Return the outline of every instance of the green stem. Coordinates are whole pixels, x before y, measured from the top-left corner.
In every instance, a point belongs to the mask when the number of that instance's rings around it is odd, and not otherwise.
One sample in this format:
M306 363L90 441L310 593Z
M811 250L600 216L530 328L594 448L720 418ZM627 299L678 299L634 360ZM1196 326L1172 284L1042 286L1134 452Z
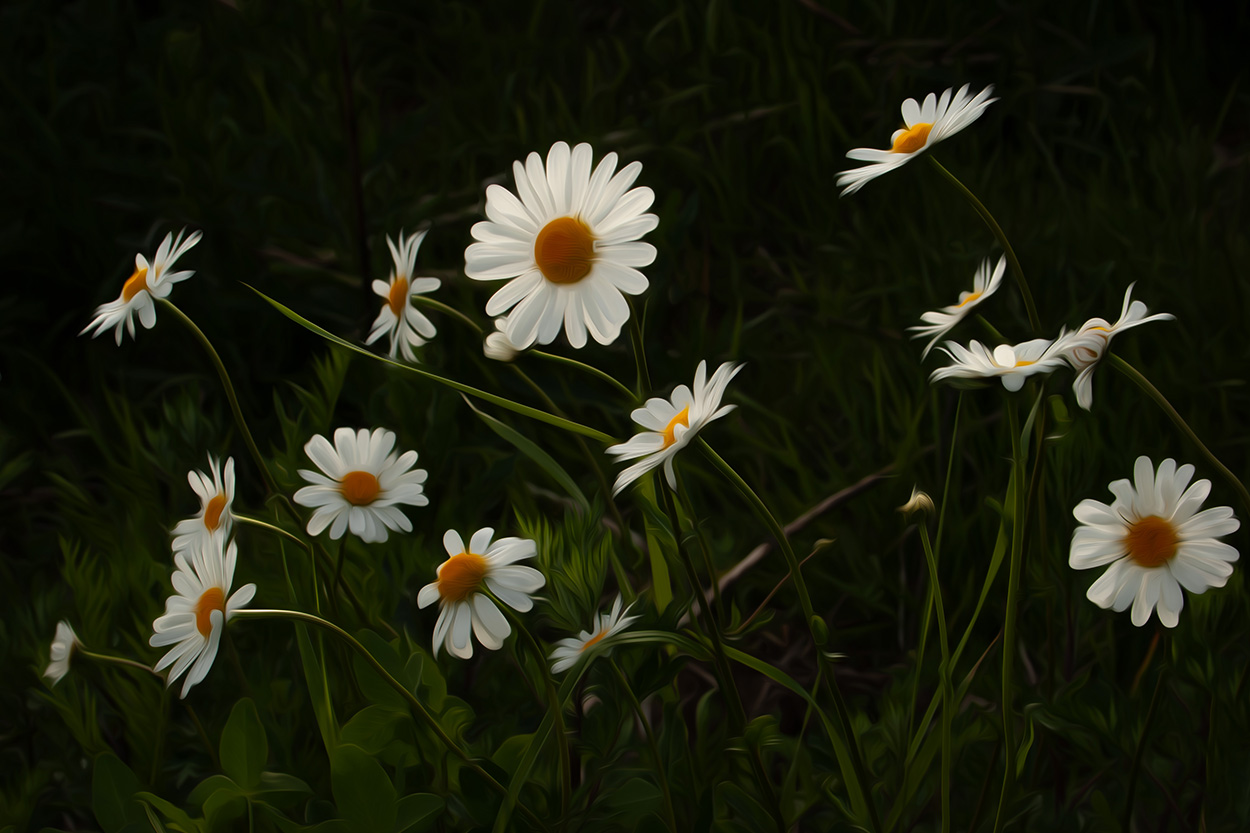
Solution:
M1128 785L1126 802L1121 829L1130 832L1133 807L1141 759L1143 755L1147 739L1154 717L1167 672L1166 665L1158 674L1141 735L1138 740L1131 765Z
M639 700L632 690L628 680L615 661L609 657L608 662L615 674L633 709L634 713L642 727L655 764L657 779L662 792L669 829L673 833L678 833L679 829L676 820L667 776L661 754L655 740L652 726L642 709Z
M74 653L98 662L109 663L142 671L152 675L163 682L164 676L150 667L134 660L92 652L80 646L74 647Z
M637 401L642 401L651 389L651 384L645 354L645 350L641 325L637 311L631 299L626 299L629 303L631 313L630 318L630 334L637 367L638 385Z
M723 626L725 617L721 595L719 578L712 564L709 545L702 527L698 522L690 497L684 486L684 481L679 480L677 493L683 507L689 516L698 541L701 554L705 569L708 573L713 595L716 614L716 620L714 624L717 628ZM704 604L706 599L700 599L700 604Z
M437 310L464 323L481 337L485 330L474 320L459 310L453 307L426 295L413 295L410 299L414 302Z
M1016 744L1014 720L1012 709L1014 678L1014 653L1016 641L1016 625L1019 602L1018 598L1024 538L1025 506L1025 493L1024 465L1016 400L1008 393L1006 406L1012 447L1013 519L1008 583L1007 606L1003 631L1001 701L1004 742L1004 772L1002 789L994 826L994 833L1001 833L1008 813L1008 801L1014 785L1016 764Z
M942 758L941 795L942 833L949 833L951 820L952 725L955 700L951 679L952 669L945 611L939 579L937 558L930 541L926 520L922 515L919 526L928 567L931 589L931 598L935 604L940 646L942 654L942 664L939 672L942 691Z
M638 395L608 373L590 365L568 357L542 351L532 350L531 354L537 357L571 367L590 374L609 384L634 404L639 401Z

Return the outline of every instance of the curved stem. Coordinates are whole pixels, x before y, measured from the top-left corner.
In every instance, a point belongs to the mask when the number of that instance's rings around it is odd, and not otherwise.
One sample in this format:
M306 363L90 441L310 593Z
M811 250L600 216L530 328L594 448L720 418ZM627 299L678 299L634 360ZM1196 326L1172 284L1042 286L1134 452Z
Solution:
M721 595L719 578L711 561L710 550L703 528L697 521L697 517L688 493L684 486L684 480L679 480L677 493L683 507L690 518L700 546L700 550L705 569L709 576L717 618L712 624L718 628L723 625L725 617ZM706 599L700 598L700 604L704 604Z
M941 823L942 833L949 833L951 821L952 724L955 701L951 679L952 669L946 618L937 568L937 559L929 538L926 519L921 517L919 527L928 568L931 588L930 596L935 606L942 660L939 677L942 691L942 722Z
M642 329L637 311L631 299L626 299L629 303L631 313L630 318L630 333L637 367L638 381L638 391L637 400L640 401L644 399L651 388L651 384L646 360Z
M635 403L639 401L638 394L631 390L609 374L593 366L568 357L537 350L531 350L530 353L535 356L546 360L569 366L590 374L609 384L631 401Z
M480 336L484 333L484 328L464 313L451 306L426 295L412 295L411 300L416 303L435 309L451 317L459 320L473 330Z
M669 829L674 833L678 833L679 829L677 825L667 776L661 754L655 740L652 726L642 709L639 700L632 690L628 680L615 661L609 657L607 661L615 674L631 705L636 716L642 727L655 764L657 779L661 787Z
M92 652L84 648L80 644L74 648L73 652L95 661L100 662L110 663L142 671L152 675L157 679L164 682L164 676L150 667L135 660Z
M1025 501L1024 466L1017 408L1015 397L1007 394L1007 411L1012 448L1013 519L1008 584L1007 606L1003 632L1002 660L1001 705L1004 741L1004 776L993 833L1000 833L1006 820L1008 799L1014 786L1016 763L1016 744L1014 720L1012 709L1014 678L1014 657L1019 586L1024 537Z

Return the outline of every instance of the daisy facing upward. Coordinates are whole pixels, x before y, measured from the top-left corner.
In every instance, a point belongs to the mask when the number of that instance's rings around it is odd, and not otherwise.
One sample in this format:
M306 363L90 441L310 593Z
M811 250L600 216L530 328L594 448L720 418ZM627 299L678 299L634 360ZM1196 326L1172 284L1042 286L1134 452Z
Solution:
M414 348L421 346L436 335L436 329L426 316L412 306L412 297L437 290L441 285L440 279L429 277L413 278L417 252L427 232L423 231L407 238L400 232L398 247L388 236L386 241L393 260L393 266L388 283L376 279L372 284L373 291L386 300L374 322L366 343L371 345L385 335L390 335L389 355L394 359L398 353L407 362L417 362Z

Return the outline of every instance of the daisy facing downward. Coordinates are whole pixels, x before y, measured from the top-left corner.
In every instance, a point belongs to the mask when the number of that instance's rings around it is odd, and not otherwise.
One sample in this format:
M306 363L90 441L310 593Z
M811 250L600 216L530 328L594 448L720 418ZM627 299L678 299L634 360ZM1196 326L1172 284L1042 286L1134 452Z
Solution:
M423 231L407 238L400 232L398 247L387 236L387 244L393 259L393 266L389 282L375 280L372 284L373 291L386 300L375 321L365 343L372 344L384 335L390 335L389 355L393 358L398 354L407 362L417 362L414 348L421 346L436 335L436 329L429 319L414 307L411 301L412 297L437 290L441 285L440 279L428 277L413 278L417 252L427 232Z
M134 317L137 313L144 329L152 329L156 321L154 298L167 298L174 284L194 275L193 270L169 272L175 262L202 238L198 230L183 240L184 228L175 239L172 234L167 234L150 263L142 254L136 254L134 272L123 284L121 295L116 300L96 307L94 320L78 335L83 335L94 328L93 339L109 328L114 328L116 342L120 347L124 327L133 339L135 335Z

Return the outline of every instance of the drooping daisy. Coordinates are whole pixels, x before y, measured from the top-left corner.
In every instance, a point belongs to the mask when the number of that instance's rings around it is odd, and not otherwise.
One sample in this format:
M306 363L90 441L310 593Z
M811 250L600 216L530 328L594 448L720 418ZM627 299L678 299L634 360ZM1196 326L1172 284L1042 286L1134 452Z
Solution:
M940 338L953 328L977 306L996 292L1001 284L1006 265L1005 256L1001 256L991 275L989 259L984 260L974 275L974 283L972 291L961 291L958 304L946 306L940 309L923 313L921 319L925 324L907 328L914 333L913 339L933 335L932 340L925 346L921 359L925 358Z
M991 102L998 100L990 97L994 87L988 86L974 97L968 95L967 83L952 97L952 90L948 89L939 96L929 93L921 104L910 98L903 103L901 109L905 127L892 134L890 149L859 148L848 151L846 155L850 159L869 162L866 166L842 172L837 176L837 185L845 186L842 196L855 192L868 182L903 165L937 143L959 132L976 120Z
M43 675L51 680L51 684L55 686L68 672L74 651L82 644L69 622L64 619L57 623L53 640L50 649L50 661Z
M489 358L496 361L507 362L513 361L520 352L506 336L507 318L499 317L494 320L496 331L487 335L484 341L484 354Z
M511 632L510 624L484 590L488 590L500 601L519 612L528 612L533 606L529 595L545 585L545 577L537 570L514 562L534 557L537 553L535 541L513 537L502 538L492 543L494 529L482 528L472 534L468 548L455 530L448 530L442 539L449 558L438 567L437 580L423 587L418 595L418 606L423 609L438 600L440 611L433 635L433 650L435 658L443 645L454 657L469 659L473 653L471 632L487 650L498 650Z
M1110 506L1092 499L1081 500L1072 513L1081 524L1073 534L1069 562L1075 570L1111 565L1089 589L1086 596L1102 608L1120 612L1132 606L1132 624L1143 626L1156 606L1161 624L1175 628L1184 603L1181 587L1197 595L1212 587L1224 586L1240 553L1235 548L1215 539L1235 532L1240 524L1226 505L1198 511L1210 492L1211 482L1203 478L1189 485L1195 470L1189 463L1178 467L1172 458L1163 460L1156 473L1152 461L1144 455L1135 460L1134 484L1127 479L1113 481L1108 488L1116 498Z
M201 538L217 534L228 539L233 523L231 509L235 492L235 478L233 458L228 458L223 471L219 460L209 455L209 474L195 470L188 473L188 482L200 499L201 508L196 516L179 522L173 530L174 538L171 549L176 553L192 549L198 545Z
M180 696L185 698L190 688L204 679L215 658L226 622L255 596L256 585L249 583L230 594L238 551L233 540L226 545L222 537L214 535L199 539L199 547L175 555L176 570L171 577L175 594L167 599L165 614L153 621L154 634L148 642L152 647L174 646L153 666L156 672L170 666L167 686L187 672Z
M553 673L560 673L574 666L586 651L598 645L624 629L639 618L638 616L627 616L628 608L622 609L622 597L618 595L609 613L601 613L596 616L596 622L591 631L583 631L576 637L565 638L558 641L555 649L550 656Z
M571 150L565 142L557 142L549 151L545 166L537 152L512 165L519 198L498 184L488 186L485 210L489 220L475 224L471 233L476 241L465 252L465 275L482 281L510 280L487 301L486 314L494 316L513 310L507 319L506 337L518 349L552 342L563 328L573 348L585 346L587 330L600 345L613 343L630 314L624 296L645 292L649 282L637 268L652 264L656 254L655 247L638 239L659 224L655 214L644 213L655 197L650 187L629 188L641 172L641 163L635 161L613 175L617 162L616 153L608 153L591 173L592 148L583 142Z
M1018 391L1023 385L1026 377L1038 373L1049 373L1065 364L1059 349L1063 336L1062 332L1059 340L1036 339L1015 345L999 345L992 350L973 339L966 347L950 340L939 348L951 356L955 363L935 370L930 377L930 381L935 382L950 378L986 378L1001 377L1005 389L1012 392Z
M201 239L201 232L196 231L184 240L185 227L176 238L167 233L151 263L141 254L136 254L134 273L124 282L120 296L117 300L96 307L94 320L79 334L85 334L94 328L93 339L109 328L114 328L116 344L121 345L124 327L133 339L135 335L134 315L138 314L140 322L147 330L155 325L156 318L154 298L168 297L173 284L193 276L194 270L169 272L174 263Z
M429 504L422 485L428 476L425 469L411 469L418 457L416 451L406 451L401 455L393 452L396 436L394 432L382 428L354 431L344 426L335 430L333 447L324 436L316 435L304 446L307 454L323 473L299 469L299 474L312 485L301 488L294 496L295 503L316 509L307 524L308 535L318 535L329 525L331 538L339 539L347 529L367 543L384 542L388 539L388 529L407 532L412 530L412 524L396 504L423 506Z
M414 350L436 335L436 329L430 320L413 306L411 297L437 290L441 285L440 279L429 277L414 278L415 261L419 247L428 231L423 231L406 239L400 232L398 248L387 235L387 243L393 259L393 267L388 283L376 279L372 284L373 291L386 300L373 325L365 344L372 344L386 334L390 335L389 355L394 359L398 353L408 362L417 362Z
M606 451L619 461L640 458L645 458L619 473L613 492L614 496L651 469L663 464L665 475L670 488L677 489L673 461L677 452L688 444L706 424L732 411L737 405L719 406L728 383L744 366L728 362L721 365L710 379L706 379L706 361L701 361L696 370L693 393L686 385L678 385L669 400L653 398L631 413L631 418L646 430L624 443L609 447Z
M1129 285L1124 296L1120 318L1113 325L1102 318L1089 319L1079 330L1066 336L1060 352L1078 373L1072 385L1079 405L1086 410L1092 410L1092 374L1114 336L1121 331L1152 321L1174 320L1174 315L1167 313L1147 314L1147 307L1142 301L1131 301L1131 293L1135 282Z

